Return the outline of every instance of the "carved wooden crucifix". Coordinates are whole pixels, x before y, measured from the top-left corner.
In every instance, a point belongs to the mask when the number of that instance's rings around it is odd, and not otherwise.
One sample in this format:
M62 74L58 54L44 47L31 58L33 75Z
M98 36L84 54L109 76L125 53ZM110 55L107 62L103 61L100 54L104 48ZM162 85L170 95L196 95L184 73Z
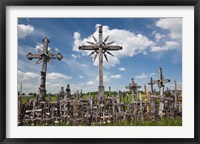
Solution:
M48 50L48 43L50 43L49 39L46 36L43 40L43 48L42 50L38 50L39 52L39 54L36 54L28 53L26 57L30 60L34 59L38 59L38 62L37 60L36 64L40 64L40 63L42 64L41 73L41 83L39 89L39 100L41 101L45 101L46 89L45 85L46 83L46 78L47 66L47 62L51 64L51 59L58 59L60 61L63 57L60 53L56 54L52 54L52 51L50 50Z

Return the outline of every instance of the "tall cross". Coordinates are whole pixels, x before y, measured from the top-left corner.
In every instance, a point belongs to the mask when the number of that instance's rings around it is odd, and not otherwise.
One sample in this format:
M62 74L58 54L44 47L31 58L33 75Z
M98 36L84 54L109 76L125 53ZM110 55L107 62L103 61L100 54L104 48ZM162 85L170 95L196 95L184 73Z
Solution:
M154 92L153 85L157 83L156 82L155 80L154 82L152 76L151 79L150 83L147 84L150 85L151 85L151 94L155 93Z
M164 83L166 83L170 82L170 79L165 79L163 78L162 69L163 68L159 67L159 73L158 71L159 75L159 79L157 81L158 86L160 90L160 99L159 110L159 114L162 118L163 113L162 112L164 109L164 100L163 96L164 88Z
M50 50L48 50L48 43L50 43L49 39L46 36L43 40L43 48L42 50L38 50L39 52L39 54L36 54L28 53L26 57L30 60L34 59L38 59L39 60L35 63L38 64L42 63L41 74L41 81L39 89L39 98L41 101L45 101L46 89L45 84L46 86L46 78L47 66L47 62L51 64L51 59L58 59L60 61L63 57L60 53L56 54L52 54L52 51Z
M109 97L111 97L111 87L109 87Z
M99 41L93 36L92 36L95 42L91 42L87 41L90 45L85 45L79 46L79 49L82 50L88 50L93 51L88 55L90 56L94 54L95 54L94 59L94 61L97 57L98 54L99 56L99 79L98 96L101 101L104 97L104 93L103 76L103 55L108 62L107 54L114 56L113 54L108 51L115 51L122 50L122 47L120 46L114 45L110 45L114 43L114 41L112 42L107 42L107 41L109 37L108 35L103 42L103 32L102 27L104 26L99 26Z
M136 102L136 97L138 92L137 89L142 87L140 86L138 86L134 81L134 77L133 79L132 77L131 82L128 87L127 85L126 88L127 89L129 89L131 91L132 95L132 101L133 103Z
M21 82L20 89L20 90L18 94L18 114L20 114L21 108L22 103L21 105L22 99L22 84Z
M174 82L175 86L174 91L174 108L177 109L177 84L175 79Z

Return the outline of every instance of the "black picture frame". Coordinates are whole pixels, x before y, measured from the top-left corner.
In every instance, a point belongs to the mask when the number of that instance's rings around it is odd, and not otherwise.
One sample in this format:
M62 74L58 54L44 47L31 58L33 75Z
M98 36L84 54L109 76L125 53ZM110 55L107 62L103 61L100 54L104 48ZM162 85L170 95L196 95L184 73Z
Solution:
M0 142L8 144L10 143L14 144L23 143L67 143L71 144L80 143L94 143L98 144L103 143L107 143L111 144L118 143L130 144L130 143L134 144L139 143L148 143L153 144L157 143L174 144L200 144L200 127L199 123L200 119L200 102L198 84L200 80L199 77L200 68L198 63L200 60L200 52L199 48L200 44L200 4L199 0L122 0L107 0L105 1L99 0L43 0L0 0L0 31L1 29L0 38L0 68L1 72L0 79L0 88L1 92L0 101ZM195 85L194 90L195 91L194 98L194 130L194 138L151 138L138 138L117 139L111 138L107 139L103 138L96 138L88 139L90 138L82 139L84 138L76 139L71 138L65 139L59 139L55 138L51 139L41 138L32 139L27 139L19 138L21 139L11 138L6 138L6 24L6 7L9 6L65 6L63 5L70 6L132 6L190 6L194 6L194 20L195 18L194 26L195 30L194 37L195 51L194 55L195 65L194 74L195 78L194 85Z

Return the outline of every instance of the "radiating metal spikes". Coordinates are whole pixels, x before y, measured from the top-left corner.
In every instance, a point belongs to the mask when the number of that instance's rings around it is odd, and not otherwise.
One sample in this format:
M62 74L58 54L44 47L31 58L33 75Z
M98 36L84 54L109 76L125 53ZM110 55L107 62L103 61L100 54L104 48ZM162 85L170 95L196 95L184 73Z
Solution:
M94 58L94 62L96 60L97 56L97 54L95 54Z
M89 41L85 41L90 44L96 44L94 43Z
M95 52L96 51L92 51L88 56L90 56L94 54Z
M92 35L93 38L96 43L98 43L96 38Z
M108 61L107 55L104 53L104 58L105 56L106 61Z
M112 56L115 56L113 54L108 51L106 51L107 53L108 54Z
M107 45L110 45L114 43L114 41L110 42L108 42Z
M105 38L104 42L106 42L108 40L109 36L109 35Z

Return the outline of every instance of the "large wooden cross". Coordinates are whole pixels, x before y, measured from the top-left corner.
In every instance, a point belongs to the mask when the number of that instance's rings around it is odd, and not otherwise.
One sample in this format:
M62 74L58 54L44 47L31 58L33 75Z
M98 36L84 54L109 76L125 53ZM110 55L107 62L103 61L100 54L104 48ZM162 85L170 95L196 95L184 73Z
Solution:
M164 99L163 95L164 89L164 83L166 83L170 82L170 79L164 79L163 76L162 69L163 68L159 67L159 73L158 71L159 75L159 79L157 81L158 86L160 90L160 97L159 110L159 114L162 118L163 113L162 112L164 109Z
M91 45L85 45L79 46L79 49L82 50L88 50L93 51L88 55L90 56L94 54L95 54L94 59L95 60L98 54L99 56L99 81L98 96L101 101L104 97L104 93L103 76L103 55L108 62L108 60L106 53L112 56L114 56L113 54L108 51L115 51L122 50L122 47L120 46L114 45L110 45L114 43L114 41L112 42L107 42L107 41L109 37L108 35L103 42L103 32L102 27L104 26L99 26L99 41L93 36L92 36L95 42L86 42L90 44Z
M27 58L30 60L34 59L38 59L39 60L35 63L38 64L42 63L41 74L41 83L39 89L39 100L44 101L45 101L46 89L45 85L46 83L46 78L47 66L47 62L50 63L51 63L51 59L56 59L61 60L63 57L60 53L56 54L52 54L52 51L50 50L48 50L48 43L50 43L49 39L46 36L43 40L43 50L38 50L39 52L39 54L35 54L29 53L27 54Z

